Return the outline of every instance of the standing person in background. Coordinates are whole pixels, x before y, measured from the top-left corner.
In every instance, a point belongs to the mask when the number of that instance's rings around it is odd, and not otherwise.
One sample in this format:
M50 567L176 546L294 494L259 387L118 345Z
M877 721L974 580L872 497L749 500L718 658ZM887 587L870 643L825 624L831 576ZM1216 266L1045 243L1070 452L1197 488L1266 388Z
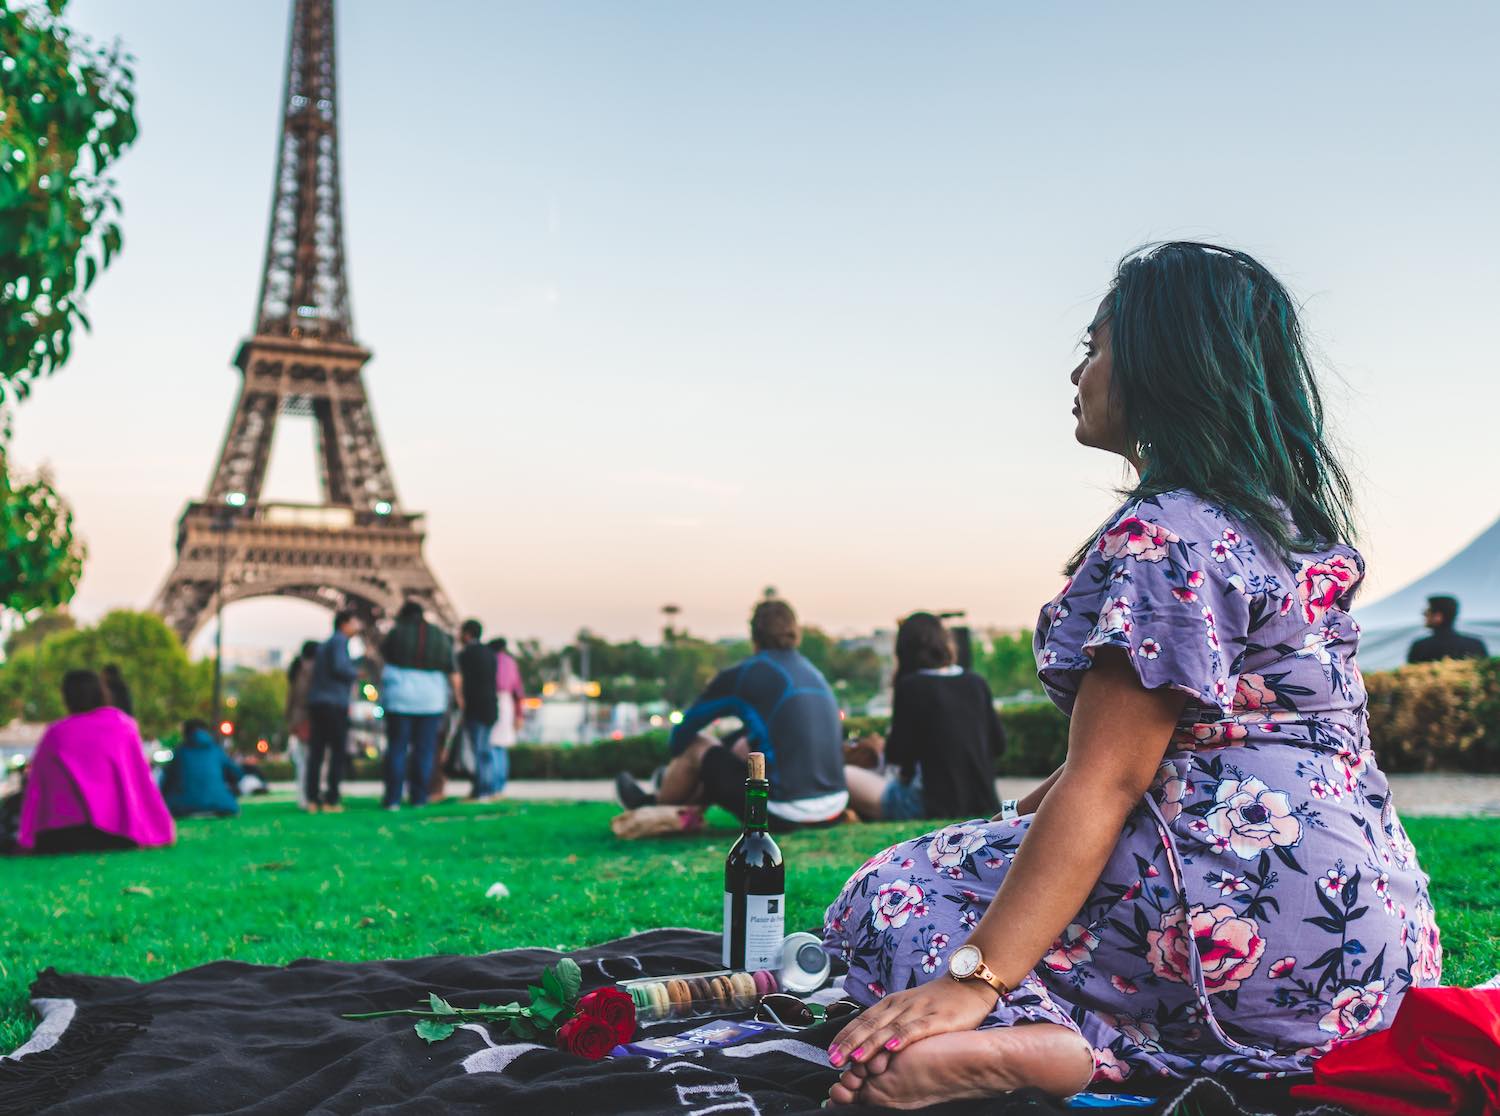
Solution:
M509 778L509 749L517 743L519 733L524 721L524 685L518 661L509 654L507 641L502 637L491 641L490 646L496 653L497 665L496 679L498 708L496 725L490 740L496 751L491 794L499 795Z
M400 809L403 783L409 781L411 806L425 805L435 765L439 728L451 698L461 688L454 684L454 651L451 636L426 621L421 603L410 599L398 610L396 622L381 645L384 665L381 689L387 732L384 807L389 810Z
M316 650L307 699L310 731L304 782L306 801L304 808L310 812L341 812L340 787L346 756L351 688L358 675L358 670L349 653L349 640L361 631L361 621L351 609L336 613L333 634ZM319 784L325 753L328 760L327 792L320 797Z
M1430 596L1422 618L1432 634L1414 642L1409 649L1407 660L1409 664L1439 661L1445 659L1472 659L1488 657L1487 647L1481 640L1456 632L1455 627L1459 604L1455 597L1444 595Z
M122 711L128 716L134 717L132 696L117 664L108 664L102 669L101 676L108 699L107 704Z
M937 616L919 611L901 621L895 643L896 669L889 735L882 743L885 764L896 769L889 778L859 767L845 767L852 807L865 821L925 818L989 818L1001 810L995 791L993 755L1004 747L1004 737L988 684L980 676L957 665L954 640Z
M287 740L287 750L293 760L299 807L305 807L308 801L304 784L308 742L311 734L308 698L311 690L314 665L319 646L316 640L308 640L303 644L299 653L289 665L287 675L287 696L284 711L284 723Z
M468 739L473 753L474 773L471 798L483 802L494 795L493 776L495 756L491 741L491 733L498 715L496 654L481 642L482 626L479 621L471 619L462 624L460 635L461 649L456 657L459 680L458 694L463 733Z

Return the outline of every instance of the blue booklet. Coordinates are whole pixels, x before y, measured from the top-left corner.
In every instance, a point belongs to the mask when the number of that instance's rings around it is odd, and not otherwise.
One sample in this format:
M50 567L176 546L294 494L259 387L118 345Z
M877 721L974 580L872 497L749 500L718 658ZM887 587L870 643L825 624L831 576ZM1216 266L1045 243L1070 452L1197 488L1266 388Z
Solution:
M709 1020L677 1035L652 1037L615 1047L609 1056L618 1057L638 1055L661 1058L689 1055L706 1050L726 1047L769 1032L783 1032L783 1028L771 1023L752 1020Z

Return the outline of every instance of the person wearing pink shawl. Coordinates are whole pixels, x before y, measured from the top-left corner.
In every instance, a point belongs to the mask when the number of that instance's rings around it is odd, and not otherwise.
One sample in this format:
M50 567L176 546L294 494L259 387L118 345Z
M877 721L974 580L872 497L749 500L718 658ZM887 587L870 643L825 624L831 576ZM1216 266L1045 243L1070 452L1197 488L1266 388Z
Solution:
M136 721L120 710L104 704L107 696L96 672L78 670L66 673L62 685L64 701L70 715L48 727L31 759L22 805L17 843L22 850L38 852L168 846L175 840L175 826L146 761Z

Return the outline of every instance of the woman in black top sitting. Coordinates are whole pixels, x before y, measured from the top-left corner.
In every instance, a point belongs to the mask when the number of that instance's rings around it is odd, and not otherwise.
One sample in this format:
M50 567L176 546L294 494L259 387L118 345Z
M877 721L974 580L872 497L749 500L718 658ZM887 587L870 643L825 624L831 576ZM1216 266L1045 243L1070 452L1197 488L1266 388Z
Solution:
M957 665L953 639L940 620L930 613L916 612L901 622L896 636L894 693L889 736L882 742L878 736L869 742L882 751L886 775L853 766L845 768L852 808L866 821L929 818L989 817L999 811L992 756L1003 747L1004 739L989 687L982 677Z

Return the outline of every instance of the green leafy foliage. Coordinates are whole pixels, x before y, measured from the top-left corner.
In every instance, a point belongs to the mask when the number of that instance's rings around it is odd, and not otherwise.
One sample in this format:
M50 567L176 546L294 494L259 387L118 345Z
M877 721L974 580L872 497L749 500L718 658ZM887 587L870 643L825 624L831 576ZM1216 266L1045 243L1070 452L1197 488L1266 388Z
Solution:
M55 609L72 599L82 572L86 548L74 537L72 512L45 474L24 478L11 474L8 456L0 446L0 608L24 615L40 609Z
M416 1023L414 1029L417 1035L429 1043L435 1043L449 1038L456 1030L457 1024L424 1019Z
M0 715L38 723L56 720L65 714L60 691L62 676L70 669L98 669L110 663L117 664L132 693L137 721L147 739L175 732L184 718L205 715L210 704L211 668L209 663L191 663L177 637L156 614L121 610L109 613L94 627L55 631L36 644L12 655L0 667Z
M46 5L0 0L0 235L0 402L25 397L34 381L59 369L70 356L74 327L89 327L81 302L84 294L121 248L122 234L117 219L122 207L107 169L137 137L132 59L117 45L97 49L60 19L67 0L51 0Z
M240 668L225 675L226 715L235 727L232 736L233 748L247 754L256 750L257 741L280 742L284 738L285 705L288 685L286 673L280 670L256 671Z

